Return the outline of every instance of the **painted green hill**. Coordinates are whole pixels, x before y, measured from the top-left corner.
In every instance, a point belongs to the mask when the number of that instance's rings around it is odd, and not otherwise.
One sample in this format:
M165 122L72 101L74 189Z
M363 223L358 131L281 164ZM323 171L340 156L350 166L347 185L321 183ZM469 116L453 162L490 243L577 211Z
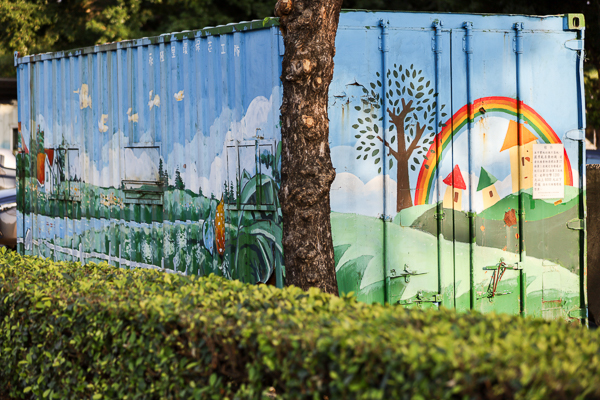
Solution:
M568 228L568 222L579 217L579 198L577 188L565 188L565 198L562 202L555 205L553 201L537 200L532 199L531 191L524 193L525 201L525 215L524 234L526 251L527 255L548 261L562 266L577 274L579 266L579 232ZM499 249L515 254L519 252L518 195L509 195L501 200L492 207L477 215L475 220L476 232L476 245ZM441 235L447 240L464 243L470 243L469 217L466 212L449 209L443 209L444 215L441 225ZM412 228L430 234L435 237L439 234L435 207L428 209L411 224ZM509 213L513 210L514 221L504 221L505 216Z
M523 191L525 207L525 217L527 221L535 221L548 218L564 212L579 204L579 189L569 186L565 186L565 198L557 201L541 200L540 199L534 200L532 194L532 190L528 189ZM496 220L500 221L504 220L505 213L511 209L515 209L518 204L518 194L515 193L505 197L489 208L478 214L479 217L489 220Z
M390 278L388 301L393 304L399 300L414 299L421 291L426 297L438 291L438 237L415 228L402 226L398 223L386 222L378 218L354 214L332 212L331 220L338 285L341 293L354 292L359 300L368 303L385 301L385 279L392 276L392 269L397 273L407 267L420 274L411 277L408 282L401 278ZM542 250L535 251L528 251L523 265L527 272L528 311L531 315L544 316L542 308L543 274L552 264L553 284L557 284L560 295L571 307L578 306L579 277L575 270L547 262L552 259ZM452 306L453 293L456 293L456 306L461 309L469 308L469 244L445 236L440 238L442 257L441 277L444 305ZM474 280L478 290L483 293L488 289L491 273L483 268L495 264L501 257L506 260L517 259L501 247L490 246L491 240L480 235L474 254ZM516 312L519 303L516 271L508 271L500 283L498 292L510 292L512 295L500 296L492 303L486 298L478 298L476 308L482 312L495 311ZM548 232L553 231L552 224L564 224L559 219L569 213L564 213L546 220L533 222L529 235L532 238L534 233L545 227ZM492 232L509 233L501 221L481 221L476 222L497 224L493 230L490 226L484 230ZM452 210L444 210L446 215L443 226L452 231ZM569 238L561 237L569 248L573 246ZM463 213L453 218L468 221ZM573 233L575 241L579 231L567 230ZM426 214L435 212L435 207L429 209ZM552 244L550 250L560 247ZM544 244L549 239L541 238ZM510 226L511 235L515 228ZM543 227L539 223L550 224ZM538 258L534 254L543 256Z

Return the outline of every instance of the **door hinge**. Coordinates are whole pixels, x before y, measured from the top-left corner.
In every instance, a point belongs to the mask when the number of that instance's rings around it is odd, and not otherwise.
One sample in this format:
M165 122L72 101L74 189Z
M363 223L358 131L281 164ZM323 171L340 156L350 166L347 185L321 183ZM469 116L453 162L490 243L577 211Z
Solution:
M566 132L565 137L571 140L577 141L581 141L585 139L585 130L583 129L573 129Z
M473 54L473 45L472 41L473 33L473 23L468 21L464 21L466 22L463 22L463 27L466 31L466 35L462 39L462 47L463 51L469 54Z
M587 318L587 310L585 307L584 309L580 308L579 309L575 309L568 312L568 314L567 314L569 318L578 319Z
M380 37L379 35L379 50L382 52L389 52L389 46L387 45L387 41L385 41L385 45L383 44L384 42L381 35ZM386 35L388 34L383 34Z
M567 226L569 229L576 230L585 230L586 228L586 224L585 219L577 219L577 218L571 220L567 222Z
M565 47L568 49L576 51L580 51L584 50L584 41L579 39L572 39L565 42Z
M379 24L381 28L381 34L382 35L378 36L379 42L379 50L382 52L389 52L388 36L389 20L380 19Z
M416 304L424 302L429 302L440 303L442 300L442 294L435 294L429 297L424 296L422 292L420 290L414 298L404 300L400 300L396 303L400 305L405 305Z

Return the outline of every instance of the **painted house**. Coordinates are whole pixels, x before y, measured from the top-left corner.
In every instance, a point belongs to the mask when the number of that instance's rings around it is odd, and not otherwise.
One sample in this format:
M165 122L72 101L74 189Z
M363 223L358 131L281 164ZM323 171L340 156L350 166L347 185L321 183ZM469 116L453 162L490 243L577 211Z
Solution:
M533 144L537 142L538 138L531 133L522 123L520 127L520 140L518 139L519 131L517 122L511 120L507 131L503 145L500 152L509 150L511 168L512 184L512 192L515 193L522 189L527 189L533 187ZM519 183L519 168L520 170L521 178Z
M45 193L52 193L55 180L56 173L54 159L54 149L44 149L45 155L46 153L45 159L44 170L45 178L44 185Z
M452 208L458 210L462 210L462 193L466 188L465 182L463 178L462 174L458 165L456 165L452 171L443 181L447 185L448 185L444 196L443 205L444 208Z
M482 191L484 210L492 206L497 203L500 199L497 191L495 186L495 182L497 182L497 178L495 177L484 168L482 166L478 182L477 191Z

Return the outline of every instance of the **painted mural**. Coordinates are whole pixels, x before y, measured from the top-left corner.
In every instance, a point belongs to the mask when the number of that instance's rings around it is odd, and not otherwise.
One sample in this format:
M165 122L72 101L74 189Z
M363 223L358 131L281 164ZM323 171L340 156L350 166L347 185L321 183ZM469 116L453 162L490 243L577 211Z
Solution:
M208 275L212 273L253 283L275 280L274 270L284 271L281 241L281 213L277 195L280 185L281 142L258 135L267 123L277 130L272 113L272 100L259 95L250 103L245 118L230 125L225 133L212 129L208 136L198 131L191 141L172 144L170 153L161 155L159 145L148 139L142 146L126 146L132 141L119 129L108 135L112 114L101 114L93 134L107 159L99 159L79 145L68 143L64 135L52 135L50 126L41 112L36 118L37 124L32 136L21 135L21 151L18 158L22 176L19 189L23 198L22 213L26 229L20 239L24 251L59 260L106 261L122 267L158 268L184 274ZM202 147L207 141L220 141L222 150L213 156L206 174L201 173L205 154L191 152L190 148ZM93 93L84 82L70 101L76 104L83 114L91 111ZM138 113L132 114L132 108L128 106L121 117L134 127L141 122ZM160 97L149 91L148 111L158 113L161 106ZM172 96L175 102L182 102L186 97L182 89ZM121 174L113 170L116 159L123 162ZM90 180L81 180L84 175L91 176Z
M384 73L376 72L362 81L353 76L348 77L345 85L334 86L330 113L352 127L353 140L335 140L331 155L338 174L332 186L332 222L338 279L341 292L355 292L362 301L388 302L409 307L448 307L517 313L570 320L579 317L581 280L580 231L571 227L579 221L583 194L578 174L572 167L571 156L578 163L579 149L571 143L564 143L543 116L527 103L505 96L480 97L469 104L450 104L451 96L436 94L432 65L403 64L397 63ZM561 161L552 159L554 169L534 169L536 146L562 145ZM533 185L543 185L547 176L560 174L560 185L564 187L564 196L557 198L535 198Z
M342 29L338 32L335 73L329 103L331 157L337 174L331 189L331 217L339 291L355 293L360 301L398 304L407 307L447 307L516 313L571 320L580 317L582 262L581 230L577 228L585 193L577 168L581 161L578 144L564 141L562 121L553 103L542 101L547 94L516 100L513 79L482 78L472 102L461 95L465 77L449 74L457 60L440 61L443 73L436 72L434 55L422 52L435 40L448 47L451 41L433 35L429 19L427 29L390 32L390 52L381 52L377 21L362 29ZM214 31L184 33L71 57L68 62L42 62L19 65L22 101L21 120L18 193L20 197L18 239L21 252L62 260L105 261L123 268L156 268L183 274L204 275L215 274L252 283L284 284L281 211L278 198L281 179L280 84L282 46L276 24L224 28ZM561 198L549 198L533 193L560 172ZM369 19L377 13L343 13L340 27L357 16ZM487 34L501 46L508 46L503 32ZM543 145L562 145L560 154L544 152ZM396 14L405 24L420 14ZM383 71L381 54L393 61ZM462 33L463 21L456 17L456 30ZM459 57L463 48L442 54ZM547 86L531 83L541 93ZM367 61L356 69L357 57ZM504 64L488 63L493 68L505 68Z
M571 246L578 250L579 233L568 229L569 221L579 218L580 190L573 186L574 174L566 149L561 160L565 195L558 199L534 199L533 194L534 144L562 144L561 140L541 116L528 106L506 97L481 98L439 122L439 131L434 131L435 95L424 93L429 85L412 67L404 70L400 65L392 76L404 83L391 90L382 102L375 91L382 86L379 79L363 92L376 102L356 106L355 159L389 167L385 185L379 176L364 185L355 174L343 173L338 175L334 187L332 208L342 210L348 206L336 192L358 187L359 196L367 196L375 191L383 192L395 212L391 215L348 217L348 213L332 213L338 274L341 290L354 291L365 301L389 301L411 306L436 306L442 302L464 309L469 309L469 242L475 243L475 284L477 288L474 307L483 311L489 310L519 312L522 294L528 291L530 313L550 318L565 318L564 309L577 309L579 304L580 261L578 252L564 251ZM381 245L364 244L349 230L359 232L377 232L386 237L386 245L402 247L387 254ZM442 251L450 266L437 277L438 253ZM484 153L473 157L470 176L467 154L470 146ZM474 110L470 119L472 142L468 143L467 114L469 109ZM390 221L386 233L378 226L381 219ZM476 231L469 231L469 218L474 218ZM525 262L519 261L519 254L526 247ZM384 112L377 112L383 102L390 105ZM519 234L527 235L527 244L519 242ZM524 207L522 214L518 213L520 196ZM389 118L389 129L384 127L383 118ZM522 116L521 123L516 122L518 110ZM384 264L399 266L389 270ZM437 223L440 218L447 217L441 225Z

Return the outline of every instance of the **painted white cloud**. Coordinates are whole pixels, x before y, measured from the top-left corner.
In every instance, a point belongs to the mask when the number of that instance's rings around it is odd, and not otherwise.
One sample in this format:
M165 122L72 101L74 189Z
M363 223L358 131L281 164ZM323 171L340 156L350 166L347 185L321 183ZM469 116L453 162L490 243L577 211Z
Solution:
M253 139L258 135L267 139L272 138L271 133L276 123L273 113L273 100L279 95L278 88L274 88L273 92L269 99L260 95L252 100L245 115L238 121L234 121L234 112L226 107L210 127L210 136L205 136L199 130L190 141L186 141L184 145L177 143L173 144L173 150L167 157L167 161L173 172L169 171L170 178L174 178L174 169L179 167L185 186L196 192L200 187L204 195L209 196L212 192L218 199L222 195L224 182L235 179L228 176L226 161L227 157L227 144L235 140L240 141ZM211 148L215 153L211 153Z
M353 146L340 145L331 148L331 157L333 165L336 170L336 173L350 173L357 176L362 180L367 182L379 175L378 170L380 166L374 163L373 159L369 158L366 160L356 158L359 153Z
M512 194L512 176L510 175L505 178L505 179L501 181L499 180L494 184L500 198L503 198L511 194Z
M85 151L80 156L82 163L84 173L83 180L90 183L104 187L114 186L115 187L120 187L121 179L119 172L121 164L121 156L120 147L122 143L128 143L128 137L123 134L124 133L120 131L110 136L110 140L103 145L101 149L101 159L110 161L103 167L98 169L98 163L93 161ZM135 159L130 161L139 164L140 160Z
M273 121L272 113L273 109L272 103L273 101L273 95L268 99L262 96L259 96L252 100L244 117L238 122L233 123L227 135L227 140L244 140L251 139L257 136L266 136L266 128L269 120Z
M125 171L125 178L128 180L151 181L158 181L159 179L158 173L159 153L157 149L143 149L145 150L126 148L124 154L124 159L126 160Z
M377 217L384 213L384 180L385 184L386 199L388 207L388 214L395 215L396 203L396 191L397 187L396 182L387 175L385 177L381 175L375 177L365 184L362 180L355 175L347 172L342 172L337 174L331 188L331 208L333 212L352 213Z

